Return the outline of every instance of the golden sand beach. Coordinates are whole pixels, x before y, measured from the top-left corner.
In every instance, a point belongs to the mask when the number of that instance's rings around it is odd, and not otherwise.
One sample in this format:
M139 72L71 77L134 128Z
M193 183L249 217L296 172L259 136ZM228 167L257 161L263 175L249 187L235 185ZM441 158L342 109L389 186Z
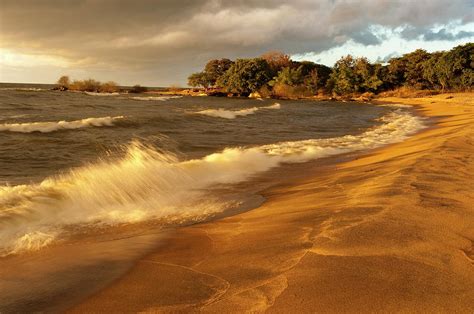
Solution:
M231 312L428 312L472 313L474 309L474 94L444 94L422 98L385 98L378 101L414 105L422 114L436 118L436 125L402 142L373 151L352 160L318 169L311 178L266 192L267 201L256 209L219 220L177 229L169 238L166 244L138 262L127 274L74 308L70 312L165 312L180 311Z

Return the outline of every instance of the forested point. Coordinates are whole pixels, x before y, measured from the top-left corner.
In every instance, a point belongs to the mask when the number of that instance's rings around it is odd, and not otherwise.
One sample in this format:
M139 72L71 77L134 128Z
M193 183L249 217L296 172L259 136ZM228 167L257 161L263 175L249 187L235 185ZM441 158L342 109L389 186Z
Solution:
M383 62L371 63L364 57L355 57L348 55L338 60L332 68L309 61L297 61L291 60L290 56L276 51L267 53L257 58L232 60L228 59L215 59L208 62L202 72L194 73L188 77L188 84L193 87L204 88L210 94L226 93L232 95L247 96L253 93L261 97L295 98L328 95L338 96L373 95L390 91L432 91L436 92L451 91L468 91L473 89L474 83L474 42L456 47L449 51L445 51L430 53L422 49Z

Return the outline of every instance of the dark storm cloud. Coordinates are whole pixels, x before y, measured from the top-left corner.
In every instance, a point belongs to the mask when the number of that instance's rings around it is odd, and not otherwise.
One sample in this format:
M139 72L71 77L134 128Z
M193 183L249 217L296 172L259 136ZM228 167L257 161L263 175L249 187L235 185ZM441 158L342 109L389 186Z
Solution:
M417 29L428 29L435 24L445 24L455 20L468 21L472 20L472 0L417 0L360 0L295 0L291 1L275 0L57 0L0 0L0 40L2 47L22 53L44 54L64 57L71 61L73 66L84 68L110 68L142 71L162 77L166 76L171 81L182 80L188 72L198 69L208 58L223 57L241 57L258 55L269 49L279 49L288 53L319 52L341 44L351 39L365 45L380 43L380 37L370 31L370 25L381 25L391 28L407 26ZM426 36L448 36L448 33L432 34L426 32Z

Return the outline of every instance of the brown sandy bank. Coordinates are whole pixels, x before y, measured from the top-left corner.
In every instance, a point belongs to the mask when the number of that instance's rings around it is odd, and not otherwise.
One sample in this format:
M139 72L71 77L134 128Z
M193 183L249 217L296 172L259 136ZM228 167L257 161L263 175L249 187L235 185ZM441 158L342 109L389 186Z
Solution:
M438 126L415 136L402 143L389 146L357 159L321 170L310 180L269 192L267 202L257 209L221 220L179 229L164 247L138 262L130 272L110 286L74 308L73 312L199 311L212 312L260 311L279 312L450 312L473 313L474 306L474 94L453 94L454 99L445 94L426 98L412 99L386 98L381 101L419 105L426 115L440 117Z

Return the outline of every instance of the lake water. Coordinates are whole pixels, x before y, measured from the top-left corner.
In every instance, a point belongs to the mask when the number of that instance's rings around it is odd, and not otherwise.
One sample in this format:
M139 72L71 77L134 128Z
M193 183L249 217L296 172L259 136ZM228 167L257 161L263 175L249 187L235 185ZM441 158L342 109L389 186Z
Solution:
M281 165L305 162L328 156L374 148L392 142L399 141L422 127L423 122L405 108L354 103L244 99L208 97L192 97L116 94L108 95L53 91L24 86L20 88L4 87L0 93L0 251L5 255L38 249L64 239L77 228L156 221L161 223L195 221L243 205L246 196L239 190L238 196L219 192L225 185L227 193L232 190L232 185L243 182Z

